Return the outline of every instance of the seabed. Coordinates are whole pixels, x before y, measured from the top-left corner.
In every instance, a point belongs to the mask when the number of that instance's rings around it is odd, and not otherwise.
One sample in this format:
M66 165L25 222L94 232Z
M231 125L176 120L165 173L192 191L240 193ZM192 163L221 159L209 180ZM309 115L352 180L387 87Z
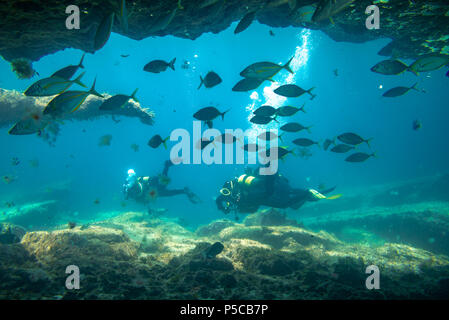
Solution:
M442 187L448 181L447 175L423 182L410 182L363 193L371 195L349 209L350 199L359 198L357 194L336 200L332 204L333 211L316 216L316 211L325 211L329 203L324 202L310 205L295 214L272 209L264 209L246 217L241 223L225 219L213 221L192 231L183 226L179 220L151 217L145 212L111 212L107 218L80 224L71 229L65 224L48 231L27 231L10 223L52 208L53 202L47 201L12 210L2 218L0 237L0 299L447 299L449 295L449 236L447 232L449 224L449 203L445 194L425 193L438 182ZM80 290L66 290L66 267L70 265L79 266L80 274ZM366 285L366 267L376 265L380 272L380 289L367 290ZM215 257L205 258L205 252L217 240L224 245L224 250Z

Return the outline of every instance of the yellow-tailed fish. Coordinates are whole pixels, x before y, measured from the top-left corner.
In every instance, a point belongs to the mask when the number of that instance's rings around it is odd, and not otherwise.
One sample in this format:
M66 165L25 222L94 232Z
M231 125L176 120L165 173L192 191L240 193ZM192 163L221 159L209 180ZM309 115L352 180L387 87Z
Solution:
M63 68L57 71L50 76L52 77L56 77L56 76L67 80L71 79L74 74L76 73L79 68L84 68L83 63L82 65L85 56L85 52L82 56L80 61L78 65L71 65Z
M151 27L149 31L153 33L156 32L166 29L176 15L178 9L183 9L183 7L181 3L181 0L178 0L177 6L168 14L165 16L159 18Z
M289 65L293 58L293 56L284 66L280 65L270 62L261 62L255 63L249 66L243 70L240 74L242 77L249 78L262 79L269 80L277 74L280 70L284 69L293 74L294 72L290 69Z
M410 68L403 62L399 60L391 59L387 59L389 60L384 60L378 63L370 69L373 72L385 75L398 75L402 73L407 70L412 72Z
M126 0L121 0L120 13L120 21L122 29L126 34L128 31L128 15L126 7Z
M101 110L114 110L122 108L129 100L130 99L132 99L138 102L137 98L135 96L136 92L137 94L138 89L135 89L131 96L121 94L115 95L105 100L99 108Z
M318 4L317 9L316 9L312 18L312 21L316 23L327 19L331 19L332 24L333 22L331 17L335 15L353 3L356 0L321 0Z
M84 76L85 72L81 73L76 79L72 80L67 80L63 78L58 76L54 76L46 78L39 80L31 85L30 87L25 90L24 95L29 96L33 96L40 97L56 95L60 94L68 89L75 83L83 87L87 87L81 82L81 78Z
M95 35L94 46L95 51L99 50L100 49L105 45L109 38L111 33L114 21L114 12L111 13L104 17L102 21L98 27Z
M292 17L293 17L295 21L304 22L312 22L312 17L317 7L313 5L309 5L300 7L298 5L302 4L300 3L302 2L298 2L296 8L292 9L290 14L288 15Z
M98 93L95 89L96 80L95 79L92 86L89 91L68 91L61 94L57 96L50 101L46 107L43 112L44 115L50 115L53 117L60 117L77 110L85 100L88 96L92 94L102 98L103 96Z
M252 11L252 12L247 13L240 21L234 31L234 34L237 34L245 30L250 26L254 19L256 15L256 11Z
M27 135L37 133L45 128L49 122L45 117L40 114L34 114L27 117L17 122L8 132L11 135Z
M410 71L418 75L419 72L427 72L437 70L444 66L449 64L449 55L445 54L435 53L424 55L418 58L410 67Z

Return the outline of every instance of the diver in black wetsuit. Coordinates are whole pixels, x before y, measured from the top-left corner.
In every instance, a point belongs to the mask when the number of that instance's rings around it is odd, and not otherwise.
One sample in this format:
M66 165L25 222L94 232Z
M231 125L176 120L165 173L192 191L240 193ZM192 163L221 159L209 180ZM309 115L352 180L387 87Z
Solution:
M336 187L319 192L313 189L299 189L290 187L288 180L280 174L268 175L260 175L253 172L249 172L225 183L221 189L220 194L216 200L217 208L227 214L231 212L238 213L252 213L257 211L260 206L267 206L275 208L286 208L299 209L306 201L316 201L322 199L335 199L341 196L339 195L327 197L322 193L328 193L334 190Z
M161 175L150 177L147 176L143 177L138 177L132 168L128 172L128 176L124 185L125 199L132 199L138 202L146 204L157 197L169 197L181 194L185 194L191 202L195 204L199 202L199 198L187 187L183 189L167 189L167 185L169 184L170 180L168 176L168 169L173 164L168 159L164 164L164 169Z

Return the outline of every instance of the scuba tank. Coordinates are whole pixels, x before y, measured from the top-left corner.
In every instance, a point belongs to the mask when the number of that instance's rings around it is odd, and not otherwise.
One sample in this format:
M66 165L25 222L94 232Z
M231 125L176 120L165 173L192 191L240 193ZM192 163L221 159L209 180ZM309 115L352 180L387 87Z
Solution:
M134 170L130 169L127 173L128 174L124 186L124 191L127 200L131 193L138 193L140 188L140 192L142 191L141 188L142 189L140 185L137 180L137 176Z

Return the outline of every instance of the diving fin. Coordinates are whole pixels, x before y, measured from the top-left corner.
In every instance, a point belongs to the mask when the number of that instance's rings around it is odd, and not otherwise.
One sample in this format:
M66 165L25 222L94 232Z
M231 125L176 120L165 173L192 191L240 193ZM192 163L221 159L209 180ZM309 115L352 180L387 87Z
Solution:
M312 189L309 189L309 191L314 198L318 200L322 199L333 200L340 198L342 195L343 194L339 194L327 197L321 193L316 190ZM326 191L328 191L327 189Z
M320 193L325 194L323 195L330 193L336 189L336 186L333 187L321 190L320 189Z
M339 198L343 195L341 194L336 194L338 195L335 195L331 196L325 198L328 200L334 200Z

